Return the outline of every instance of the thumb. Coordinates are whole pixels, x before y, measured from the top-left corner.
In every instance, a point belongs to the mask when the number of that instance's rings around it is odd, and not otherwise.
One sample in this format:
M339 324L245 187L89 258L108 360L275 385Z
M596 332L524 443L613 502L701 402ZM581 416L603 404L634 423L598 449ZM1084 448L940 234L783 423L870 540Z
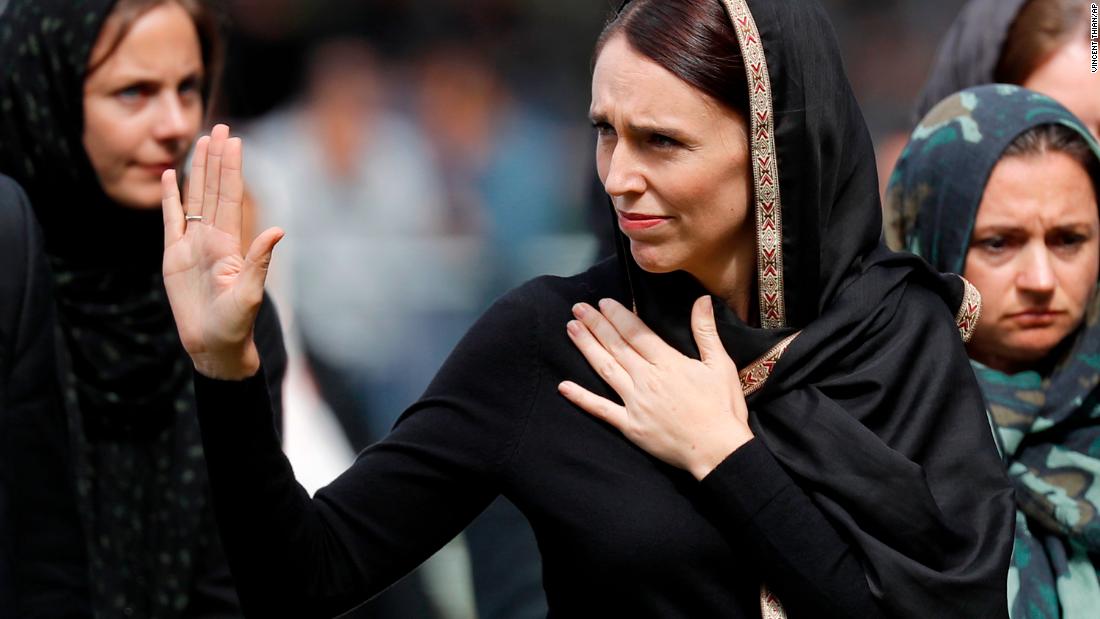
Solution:
M285 235L284 231L277 226L266 230L254 239L245 257L245 262L240 278L241 292L248 298L258 300L262 298L264 286L274 247Z
M729 358L718 334L715 319L711 297L705 294L696 301L692 308L691 325L695 340L700 352L702 362L710 366L715 362Z

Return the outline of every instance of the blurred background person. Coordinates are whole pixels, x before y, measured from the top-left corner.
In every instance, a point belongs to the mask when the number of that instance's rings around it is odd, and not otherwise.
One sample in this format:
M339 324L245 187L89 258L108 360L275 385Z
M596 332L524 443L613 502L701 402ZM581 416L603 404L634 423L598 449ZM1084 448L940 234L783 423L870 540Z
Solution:
M970 0L945 35L933 68L919 98L915 112L917 118L924 116L932 106L949 95L968 87L989 83L1016 84L1052 97L1062 103L1096 136L1100 136L1100 78L1091 69L1089 0Z
M287 232L284 278L273 287L285 300L307 369L320 398L336 416L353 450L358 451L386 435L406 402L416 399L480 307L481 238L451 212L426 139L414 121L395 109L392 92L372 46L361 37L344 36L321 40L309 54L302 96L289 105L276 109L245 129L253 189L264 207L264 221L279 222ZM452 587L429 600L422 570L391 587L356 612L357 617L432 617L470 598L468 588Z
M568 206L579 202L575 187L563 181L592 172L576 169L576 135L539 105L526 101L502 78L485 53L467 45L444 42L430 46L418 61L416 104L421 125L432 146L436 162L447 191L449 209L456 219L479 231L484 243L482 305L540 273L573 273L592 260L594 241L590 234L568 234L568 230L581 227L580 210ZM477 610L481 619L533 619L546 616L547 608L541 585L541 563L535 538L524 516L506 499L500 496L466 531Z
M569 207L580 199L575 186L562 181L579 173L575 153L581 140L542 106L524 100L500 75L489 59L475 48L457 43L443 43L430 46L418 60L416 107L421 128L429 140L447 192L449 210L458 225L477 230L485 240L488 255L484 265L489 279L481 293L486 301L547 270L565 273L581 264L576 255L592 251L591 238L564 235L571 228L580 228L583 212Z
M1100 442L1100 367L1100 297L1096 296L1100 261L1100 216L1096 205L1100 189L1100 149L1081 120L1047 96L1013 86L1000 85L971 88L951 96L931 109L915 130L889 186L887 208L897 212L908 247L944 272L962 273L982 294L982 314L968 348L1008 472L1016 488L1017 513L1012 567L1008 576L1010 615L1018 619L1093 618L1100 607L1100 580L1095 557L1100 553L1100 459L1095 448Z
M192 369L174 328L161 273L163 237L159 206L161 172L181 165L201 127L218 73L220 46L214 13L200 0L98 0L78 4L66 0L12 0L3 14L0 41L0 171L17 179L29 195L44 237L55 307L60 383L53 388L64 396L67 441L75 468L75 493L90 570L91 606L96 617L239 617L239 604L213 519L191 383ZM262 356L276 366L269 386L277 403L285 358L278 322L270 303L265 302L257 332ZM16 474L37 470L42 454L28 454ZM32 513L21 517L41 527L46 516ZM69 485L56 485L50 492L70 493Z
M248 165L257 171L252 189L265 208L263 220L287 222L289 305L312 373L323 398L331 406L356 451L383 437L396 418L394 401L405 401L408 392L422 390L431 371L420 366L445 353L467 326L470 314L478 309L479 237L457 223L451 214L425 138L413 120L393 110L387 99L388 90L369 44L356 38L324 41L312 52L306 89L299 102L265 116L243 130L250 148Z

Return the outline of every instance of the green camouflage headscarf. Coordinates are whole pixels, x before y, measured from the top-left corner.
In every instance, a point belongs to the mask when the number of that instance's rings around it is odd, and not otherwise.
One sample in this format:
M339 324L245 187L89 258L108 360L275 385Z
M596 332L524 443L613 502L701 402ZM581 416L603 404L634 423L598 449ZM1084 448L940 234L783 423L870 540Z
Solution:
M1094 298L1083 328L1066 343L1065 352L1049 376L1032 370L1009 375L973 362L1009 474L1016 488L1018 508L1013 560L1008 577L1010 614L1014 619L1095 618L1100 612L1100 579L1091 557L1100 552L1100 327L1100 301ZM1082 135L1100 160L1100 148L1077 118L1052 98L1014 86L988 85L957 92L933 107L914 131L889 181L886 204L887 236L894 247L901 245L926 259L942 272L962 272L977 212L989 175L1008 145L1030 128L1051 123L1063 125Z

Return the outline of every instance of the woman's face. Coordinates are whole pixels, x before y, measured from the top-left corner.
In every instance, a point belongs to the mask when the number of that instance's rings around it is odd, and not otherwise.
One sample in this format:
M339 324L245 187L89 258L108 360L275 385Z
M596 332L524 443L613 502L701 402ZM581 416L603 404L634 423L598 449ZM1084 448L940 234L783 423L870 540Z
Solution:
M89 66L99 66L86 77L84 87L84 125L83 144L99 180L107 195L118 203L131 208L158 208L160 203L160 177L166 169L179 167L200 126L203 113L201 82L204 69L198 35L192 19L181 6L173 2L167 2L147 11L134 21L130 30L110 55L103 59L114 39L117 26L108 20L91 52Z
M1100 79L1088 71L1091 64L1091 53L1089 43L1083 36L1075 36L1028 76L1021 86L1047 95L1061 103L1082 121L1097 139L1100 139Z
M650 272L688 271L715 293L715 286L728 288L729 278L740 266L755 265L755 229L747 223L751 200L751 192L746 123L739 114L691 86L633 49L621 33L608 40L598 57L593 73L591 116L598 133L596 152L598 174L617 211L619 227L630 240L632 254L639 266Z
M1089 176L1079 163L1064 153L1050 152L1044 154L1006 157L995 166L983 195L966 259L964 274L982 293L983 313L968 348L972 357L991 368L1014 373L1032 367L1080 325L1097 282L1100 256L1100 244L1097 199Z

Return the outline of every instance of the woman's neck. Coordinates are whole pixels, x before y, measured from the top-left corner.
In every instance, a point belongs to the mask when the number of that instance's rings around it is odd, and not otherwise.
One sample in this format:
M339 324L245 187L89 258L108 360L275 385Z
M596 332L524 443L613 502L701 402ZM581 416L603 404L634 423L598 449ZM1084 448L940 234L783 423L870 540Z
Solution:
M745 324L755 324L756 320L753 310L756 306L755 300L756 280L756 263L755 246L745 243L736 243L737 248L748 247L749 251L735 251L720 259L700 260L701 268L688 270L711 295L720 298Z

